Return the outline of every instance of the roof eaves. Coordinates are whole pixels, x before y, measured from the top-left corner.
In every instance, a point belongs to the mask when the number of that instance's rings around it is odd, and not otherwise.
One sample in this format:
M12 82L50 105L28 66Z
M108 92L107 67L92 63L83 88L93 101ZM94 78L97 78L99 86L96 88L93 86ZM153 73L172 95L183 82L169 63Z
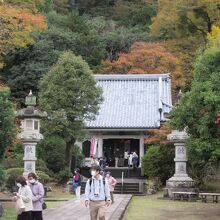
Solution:
M95 80L157 80L161 77L162 79L166 79L170 78L170 74L168 73L164 73L162 74L113 74L96 74L93 76L97 79Z

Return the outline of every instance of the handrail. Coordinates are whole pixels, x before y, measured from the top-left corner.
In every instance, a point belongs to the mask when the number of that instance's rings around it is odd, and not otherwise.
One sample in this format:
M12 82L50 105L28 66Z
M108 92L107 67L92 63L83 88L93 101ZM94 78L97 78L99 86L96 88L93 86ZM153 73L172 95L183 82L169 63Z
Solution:
M121 190L121 194L123 194L124 182L124 172L122 170L122 175L121 182L122 186Z

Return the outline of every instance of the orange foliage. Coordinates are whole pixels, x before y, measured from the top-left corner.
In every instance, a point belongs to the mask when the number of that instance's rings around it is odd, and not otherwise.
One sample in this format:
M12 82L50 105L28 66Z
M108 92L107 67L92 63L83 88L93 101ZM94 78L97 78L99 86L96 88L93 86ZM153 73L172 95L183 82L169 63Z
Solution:
M166 73L170 73L173 85L173 90L175 91L184 86L185 82L185 79L182 73L179 59L165 49L165 47L161 45L163 44L157 43L135 42L131 47L130 51L127 53L120 53L118 60L114 61L108 60L102 61L102 66L98 73L124 74L151 74Z
M220 114L217 114L217 119L213 122L216 124L220 124Z
M2 66L3 68L3 57L5 53L7 53L8 49L18 48L21 47L25 47L26 45L34 43L34 39L30 35L31 32L35 32L42 31L47 27L44 16L38 13L31 11L28 9L20 8L16 6L11 6L7 4L1 4L0 7L0 42L1 40L0 49L0 54L3 56L0 56L0 70Z
M170 127L168 125L164 124L165 125L162 125L160 129L148 129L149 133L150 131L151 136L145 140L145 144L154 144L152 143L166 144L170 142L167 140L167 136L171 131Z

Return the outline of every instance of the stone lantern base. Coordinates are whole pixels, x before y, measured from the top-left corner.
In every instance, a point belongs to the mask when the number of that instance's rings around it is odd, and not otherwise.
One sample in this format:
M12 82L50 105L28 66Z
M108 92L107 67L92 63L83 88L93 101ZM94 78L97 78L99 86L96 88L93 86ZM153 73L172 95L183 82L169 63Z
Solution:
M195 186L195 181L193 179L186 175L187 176L175 176L174 174L174 176L170 178L170 179L166 181L166 187L164 189L164 197L174 198L173 197L173 192L193 192L197 193L198 191L198 190Z
M169 140L174 143L175 147L175 156L174 160L175 164L175 174L171 178L167 180L165 189L164 190L164 197L174 198L173 197L173 192L198 192L198 190L196 189L194 180L188 176L186 166L187 160L185 143L188 137L187 133L184 131L173 130L171 134L168 135L168 140Z

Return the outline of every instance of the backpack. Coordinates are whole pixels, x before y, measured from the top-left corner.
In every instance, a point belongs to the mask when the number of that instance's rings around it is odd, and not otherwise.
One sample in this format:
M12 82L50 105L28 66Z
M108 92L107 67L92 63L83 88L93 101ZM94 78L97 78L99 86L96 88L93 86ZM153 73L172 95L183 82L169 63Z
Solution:
M90 190L91 190L92 178L89 179ZM103 184L105 188L105 178L103 178Z
M105 202L107 200L106 196L105 187L105 181L106 183L105 178L101 179L103 180L104 191L105 197ZM90 189L90 193L91 191L92 177L91 179L90 177L89 181Z

